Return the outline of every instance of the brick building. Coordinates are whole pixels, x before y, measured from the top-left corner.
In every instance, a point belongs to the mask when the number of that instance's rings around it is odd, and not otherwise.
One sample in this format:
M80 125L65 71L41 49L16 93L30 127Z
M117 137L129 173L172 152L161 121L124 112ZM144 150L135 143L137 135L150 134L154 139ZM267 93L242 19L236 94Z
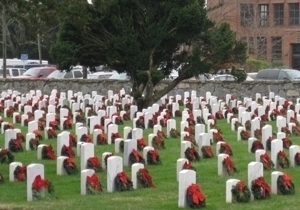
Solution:
M238 37L248 43L248 53L250 57L253 57L266 60L273 63L280 63L289 68L300 69L300 4L299 0L207 0L208 15L210 18L218 23L224 21L230 23L232 29L236 32Z

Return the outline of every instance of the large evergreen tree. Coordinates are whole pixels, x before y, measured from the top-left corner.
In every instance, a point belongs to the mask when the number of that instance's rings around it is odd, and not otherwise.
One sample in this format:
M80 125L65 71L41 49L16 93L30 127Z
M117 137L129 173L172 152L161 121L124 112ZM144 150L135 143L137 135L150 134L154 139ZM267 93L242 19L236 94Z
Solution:
M140 108L149 106L171 90L183 80L188 79L198 74L205 73L219 68L224 65L244 62L246 57L246 49L242 42L236 41L236 37L227 23L216 26L207 17L204 5L204 0L162 0L158 1L138 0L94 0L92 5L83 0L73 4L65 7L63 15L59 15L65 23L61 25L56 44L52 47L51 54L61 68L67 68L78 63L88 66L93 66L101 64L106 64L119 72L125 72L131 77L132 87L132 94ZM168 84L167 88L160 90L156 89L158 83L171 73L172 69L177 69L180 76ZM192 46L187 50L179 51L181 44Z

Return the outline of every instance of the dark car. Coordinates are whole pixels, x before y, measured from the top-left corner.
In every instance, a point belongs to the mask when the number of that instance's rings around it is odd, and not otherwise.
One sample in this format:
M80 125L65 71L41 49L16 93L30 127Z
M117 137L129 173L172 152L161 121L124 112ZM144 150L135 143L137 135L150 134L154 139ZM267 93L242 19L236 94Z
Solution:
M263 69L258 72L256 76L256 80L286 80L290 81L295 80L300 80L300 71L293 69Z

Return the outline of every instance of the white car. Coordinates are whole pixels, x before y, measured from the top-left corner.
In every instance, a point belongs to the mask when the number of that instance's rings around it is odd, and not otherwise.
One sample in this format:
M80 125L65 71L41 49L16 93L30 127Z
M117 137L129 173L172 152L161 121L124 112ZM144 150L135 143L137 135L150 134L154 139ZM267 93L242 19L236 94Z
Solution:
M219 81L235 81L235 77L232 75L228 74L224 74L222 75L215 75L210 79L208 80ZM247 76L246 81L252 81L255 79L250 78L252 77Z
M6 68L6 77L9 78L17 77L23 75L23 73L27 72L26 71L26 69L20 68ZM3 78L3 69L0 69L0 78Z
M116 72L108 79L119 80L128 80L131 78L125 73L120 73L120 74Z
M46 77L49 79L76 79L83 78L83 74L82 70L78 69L71 69L73 70L66 72L68 71L62 71L58 70L54 71L49 75ZM90 74L89 70L87 73Z
M116 72L95 72L97 73L89 74L87 75L87 79L108 79Z

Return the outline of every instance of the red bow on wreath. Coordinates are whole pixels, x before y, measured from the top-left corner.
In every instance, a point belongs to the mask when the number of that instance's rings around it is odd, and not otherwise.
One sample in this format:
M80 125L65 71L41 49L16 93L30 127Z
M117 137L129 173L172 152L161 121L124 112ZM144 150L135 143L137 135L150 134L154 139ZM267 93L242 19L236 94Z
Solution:
M291 177L289 177L285 172L282 176L283 183L287 186L290 187L292 186L292 181Z
M148 183L150 187L155 187L153 183L151 175L150 175L148 170L145 168L143 168L139 170L141 177L142 175L143 180L147 180Z
M33 184L32 185L32 189L37 190L37 191L42 189L43 188L48 188L48 180L42 179L40 175L37 175L34 180Z
M135 160L138 162L140 162L141 157L138 152L137 150L133 149L132 151L132 155L133 155Z
M200 190L198 185L196 184L192 184L188 187L187 192L190 195L192 195L193 202L196 204L199 204L205 200L205 198L201 191Z
M95 167L99 167L100 165L99 159L96 157L92 157L88 159L90 161L91 165L93 165Z
M86 180L95 190L100 191L99 179L97 175L95 173L91 176L87 176Z
M126 172L121 172L117 174L118 177L123 184L127 184L129 178L128 177L125 173Z
M263 195L270 194L271 190L270 186L268 185L264 179L264 177L260 177L255 180L255 184L261 188L262 188L262 193Z

